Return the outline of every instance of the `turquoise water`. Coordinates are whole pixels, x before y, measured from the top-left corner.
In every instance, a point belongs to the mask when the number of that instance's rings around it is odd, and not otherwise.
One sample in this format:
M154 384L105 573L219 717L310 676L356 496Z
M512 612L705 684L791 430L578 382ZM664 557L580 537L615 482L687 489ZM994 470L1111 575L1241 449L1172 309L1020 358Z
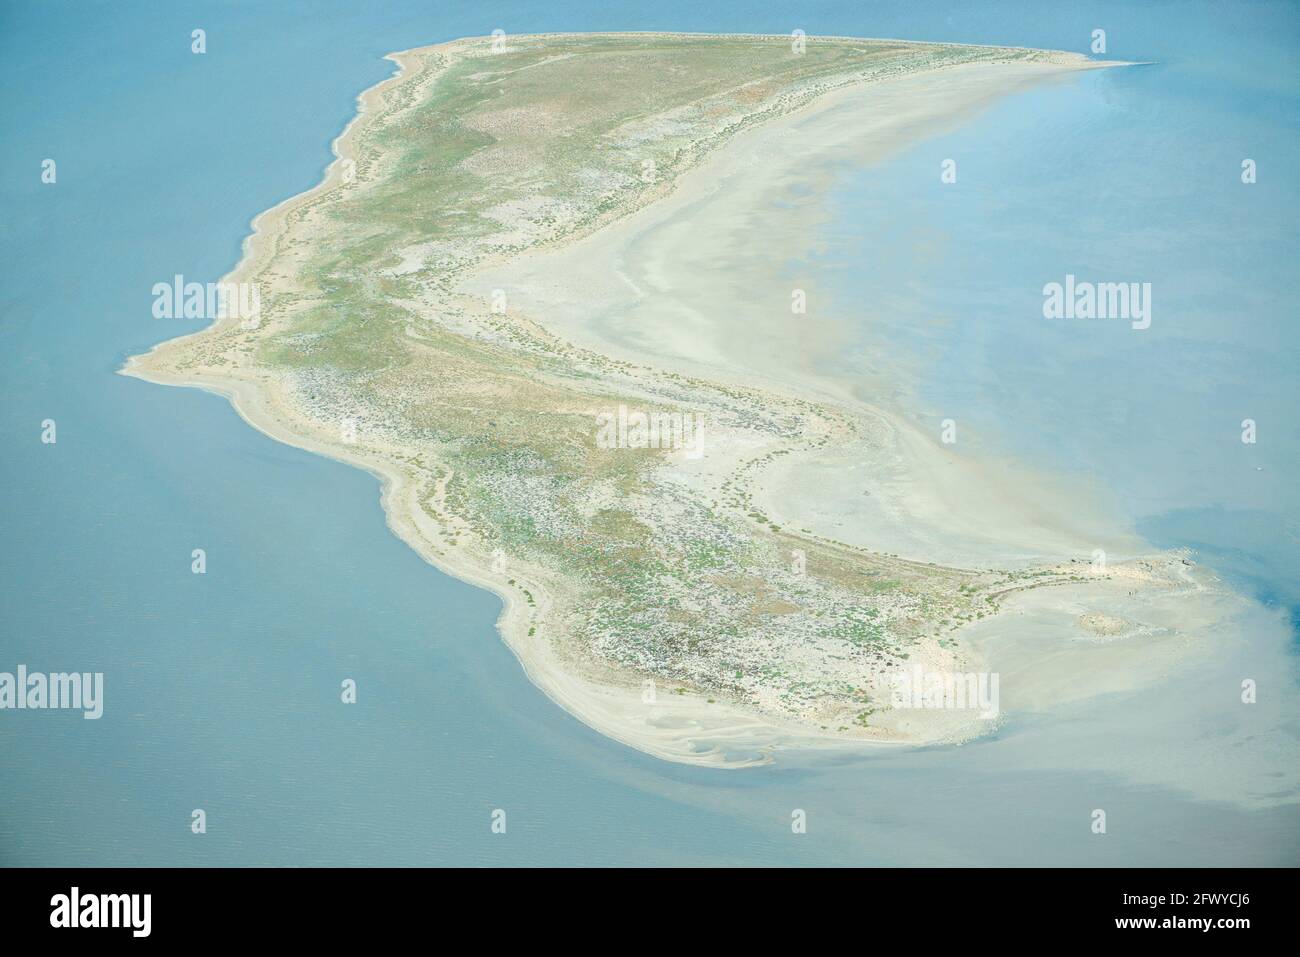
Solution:
M383 52L500 28L512 31L631 29L859 34L1080 48L1094 24L1111 29L1113 56L1161 58L1186 14L1163 8L1132 23L1117 8L1010 4L987 13L955 4L810 5L795 24L784 7L674 3L442 9L414 1L372 11L350 4L38 5L0 8L4 297L0 301L0 423L6 452L0 471L0 667L105 672L105 716L97 722L59 711L0 713L0 863L15 864L814 864L1295 862L1295 806L1253 811L1132 783L1117 775L1029 768L1022 752L1047 735L1053 747L1104 754L1107 742L1026 723L982 746L786 764L744 773L705 771L658 762L602 738L556 708L528 682L493 630L498 600L428 568L386 530L372 477L279 445L246 427L221 399L115 376L124 358L194 326L151 318L150 285L175 274L215 280L232 266L252 215L316 182L359 91L391 72ZM1273 248L1291 249L1284 215L1295 194L1271 171L1293 154L1295 60L1275 56L1296 38L1292 8L1255 6L1249 18L1225 16L1210 66L1199 60L1170 95L1157 67L1121 80L1104 77L1021 99L955 133L955 145L983 143L984 158L961 162L963 191L1031 158L1000 151L1034 125L1034 97L1059 96L1058 135L1089 122L1103 146L1107 98L1163 97L1159 126L1191 123L1207 108L1233 113L1261 55L1275 55L1259 116L1261 180L1247 201L1271 217ZM1219 508L1232 531L1248 500L1203 494L1201 485L1140 513L1185 522L1168 537L1230 544L1201 513ZM1284 333L1279 258L1223 244L1216 254L1256 282L1250 322ZM937 369L959 396L984 395L1002 340L991 341L967 381L959 357L918 352L918 394ZM1261 424L1286 412L1285 339L1256 350L1268 375L1243 375ZM1052 193L1045 183L1035 196L984 188L1012 242ZM1144 242L1176 241L1167 259L1118 257L1125 270L1195 262L1185 222L1163 220ZM1041 286L1105 231L1100 224L1023 272ZM1181 294L1209 317L1242 309L1231 289L1217 300L1219 270ZM1287 462L1285 425L1261 425L1261 443L1251 450L1272 482ZM1086 832L1086 808L1101 805L1126 822L1122 839L1099 843ZM1241 148L1221 135L1187 160L1205 173L1220 152L1230 181ZM1172 217L1181 201L1171 177L1154 168L1143 181ZM1208 324L1185 347L1217 362L1228 330ZM903 262L911 291L944 299L919 257ZM1257 229L1223 188L1215 215L1238 231ZM1084 468L1097 448L1081 442L1022 451L1067 455ZM979 221L979 207L964 207L944 227L956 235ZM359 704L336 706L342 676L358 679ZM1276 517L1287 506L1285 485L1255 510ZM1242 547L1266 578L1287 566ZM1088 165L1067 159L1057 181L1076 184ZM189 54L190 30L206 29L209 53ZM1023 278L1008 264L988 302ZM58 184L40 184L40 161L58 160ZM191 549L207 549L207 575L190 574ZM808 811L808 834L790 833L791 809ZM207 811L208 834L190 834L191 809ZM490 833L491 809L507 810L508 834ZM58 421L57 445L38 441L44 418ZM1147 335L1161 342L1174 295ZM1143 206L1124 214L1153 229ZM905 164L864 176L905 176ZM1142 351L1151 345L1127 338L1117 348ZM843 187L861 199L870 178ZM1109 427L1088 434L1104 450ZM1037 285L1024 301L1037 314Z

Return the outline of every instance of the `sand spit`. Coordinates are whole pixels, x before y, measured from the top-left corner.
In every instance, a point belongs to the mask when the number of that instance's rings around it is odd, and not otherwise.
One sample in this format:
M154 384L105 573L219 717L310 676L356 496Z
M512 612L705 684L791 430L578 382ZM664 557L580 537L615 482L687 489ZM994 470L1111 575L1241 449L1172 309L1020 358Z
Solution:
M528 228L502 231L448 282L401 303L410 315L401 348L419 351L448 328L494 348L528 337L607 372L620 395L663 395L665 372L677 393L719 410L707 457L666 454L653 470L656 480L704 498L724 489L761 517L764 541L784 548L784 525L805 529L802 540L830 563L870 561L903 577L941 576L960 598L950 618L933 622L914 609L907 667L937 672L987 673L986 648L961 637L979 617L985 633L1005 602L1030 591L1049 608L1068 613L1081 638L1121 630L1133 640L1081 643L1071 665L1073 694L1097 694L1112 688L1114 655L1139 645L1163 668L1206 652L1204 615L1191 632L1181 627L1173 594L1191 601L1205 588L1183 556L1142 556L1143 545L1121 530L1054 526L1052 501L1029 514L994 472L968 469L936 486L927 467L936 450L881 408L870 407L810 373L800 335L765 326L738 337L736 319L691 313L655 240L657 229L672 238L684 208L721 256L744 210L762 202L771 178L803 164L818 179L816 161L847 162L864 127L872 133L871 159L963 118L1000 95L1102 65L1071 54L1033 53L1034 59L916 66L873 77L819 76L773 94L770 84L748 92L766 108L705 143L679 132L718 106L689 104L620 131L616 146L679 137L680 169L667 164L647 189L588 216L571 201L498 203L492 208L504 226L526 219ZM505 606L497 626L533 681L564 708L603 734L667 760L730 767L766 762L783 748L843 749L966 740L997 725L968 711L890 706L887 679L899 663L886 655L868 676L828 644L781 648L782 662L862 682L861 709L854 721L849 703L794 696L737 680L736 694L713 692L686 681L657 678L577 651L554 626L575 611L571 584L553 567L522 554L501 555L455 514L454 474L432 465L395 430L374 426L359 441L340 436L339 421L304 401L303 381L266 364L256 346L286 329L307 293L296 271L312 253L301 232L333 198L392 175L394 160L363 139L368 127L400 116L491 40L474 39L392 54L399 72L360 96L358 115L333 145L338 157L318 186L259 215L228 282L257 281L274 304L265 322L246 328L229 319L130 359L122 373L157 383L200 388L225 396L246 421L274 439L367 469L382 480L384 509L391 530L438 569L499 594ZM889 476L881 507L853 534L835 529L846 514L841 488L805 480L858 446L872 473ZM473 169L507 170L509 136L530 136L527 114L503 112L475 128L497 144L473 155ZM1032 642L1021 642L1008 670L1021 684L1006 696L1035 703ZM399 278L457 250L434 242L403 250L391 272ZM960 485L984 504L964 513L952 556L942 553L953 534L945 496ZM511 290L511 316L498 320L472 305L501 285ZM799 429L756 428L745 418L802 416ZM1103 538L1113 558L1103 569L1082 566ZM508 42L528 50L558 39L520 37ZM545 231L558 220L569 231L553 241ZM726 183L726 203L709 205ZM617 318L629 306L640 321ZM852 547L865 527L864 548ZM919 44L915 57L935 55Z

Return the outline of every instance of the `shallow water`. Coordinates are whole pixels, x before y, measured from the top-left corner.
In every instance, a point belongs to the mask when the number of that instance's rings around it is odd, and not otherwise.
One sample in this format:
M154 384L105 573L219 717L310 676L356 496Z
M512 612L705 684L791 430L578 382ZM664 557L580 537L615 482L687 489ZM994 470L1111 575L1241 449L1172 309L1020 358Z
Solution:
M1293 121L1298 90L1279 79L1297 76L1293 51L1278 48L1279 23L1245 22L1226 38L1193 16L1142 49L1156 64L1089 73L1007 99L956 132L926 140L880 166L846 175L829 199L836 239L811 268L835 291L836 307L859 331L859 345L838 360L835 372L862 382L862 370L898 389L894 403L938 438L944 418L957 425L957 454L1000 454L1083 478L1104 489L1109 509L1161 547L1195 547L1201 558L1294 618L1300 605L1300 494L1292 478L1300 461L1300 435L1290 415L1300 388L1299 311L1287 291L1300 250L1300 187L1285 171L1300 142ZM1124 319L1046 320L1042 312L1044 284L1064 281L1068 272L1080 280L1151 283L1152 325L1140 330ZM1241 183L1241 161L1249 156L1262 172L1253 186ZM941 162L956 160L957 182L940 182ZM1255 421L1256 442L1242 442L1245 419ZM1259 65L1258 76L1239 72L1246 57ZM1295 37L1300 14L1283 18Z
M1122 734L1129 750L1167 749L1176 730L1147 734L1135 717L1178 712L1137 699L1095 715L1018 716L990 742L850 759L797 759L739 774L664 764L602 738L559 710L528 682L493 630L497 599L429 569L386 530L372 477L274 443L245 426L220 398L114 376L123 359L192 326L150 317L150 285L178 273L215 280L233 264L252 215L315 182L360 90L391 72L381 53L503 27L511 32L656 28L884 35L1079 48L1097 17L1110 25L1113 56L1170 58L1161 44L1177 24L1203 37L1209 14L1144 14L1135 22L1111 9L1011 4L995 15L954 4L826 5L797 25L784 9L755 14L738 5L644 4L624 15L596 3L549 10L433 11L427 3L394 3L381 14L342 4L97 8L52 4L0 12L5 289L0 326L0 427L4 434L0 667L105 672L105 716L97 722L59 711L0 714L0 864L859 863L1295 863L1300 819L1294 804L1261 811L1188 796L1094 767ZM1263 551L1239 515L1253 506L1264 530L1293 503L1278 481L1296 437L1262 424L1253 495L1225 450L1187 491L1159 486L1158 505L1134 511L1153 538L1239 552L1285 603L1288 553ZM1290 8L1258 7L1253 19L1220 30L1218 73L1199 62L1179 94L1191 113L1236 111L1262 54L1274 53L1251 150L1293 150L1295 60L1275 56L1297 32ZM1035 125L1034 98L1056 96L1061 137L1086 122L1091 144L1113 142L1105 104L1160 96L1161 67L1023 97L928 149L983 142L983 161L961 152L961 189L975 191L1016 156L1002 137ZM1042 241L1063 232L1058 205L1036 237L1036 260L1005 263L993 292L1024 286L1028 336L1066 335L1035 324L1039 286L1074 258ZM985 398L1006 340L994 338L970 361L967 379L918 349L916 390L935 410L946 402L936 383ZM1181 255L1141 261L1113 250L1104 220L1073 248L1108 255L1088 268L1151 269L1176 260L1183 281L1197 274L1185 223L1156 220ZM1263 341L1254 354L1269 374L1220 376L1245 388L1261 424L1285 409L1286 342ZM1119 339L1137 377L1152 341L1220 362L1224 330L1208 323L1182 344L1158 311L1148 340ZM1272 222L1268 248L1287 253L1295 197L1264 161L1251 203ZM1278 303L1280 257L1206 247L1201 269L1218 254L1241 269L1264 307ZM1106 418L1061 445L1016 450L1086 467L1114 430ZM1012 241L1051 190L984 193ZM1223 268L1181 293L1183 312L1222 316L1244 300L1219 294ZM910 295L952 296L919 256L892 265ZM1221 158L1229 185L1239 145L1223 134L1192 158L1202 176ZM1088 810L1111 808L1112 833L1102 840L1088 832ZM1142 488L1128 445L1113 486ZM1161 197L1169 217L1202 190L1191 184ZM953 234L989 221L972 208L944 221ZM1088 348L1110 370L1117 355L1079 334L1069 348ZM359 705L336 706L341 678L358 679ZM1218 212L1240 234L1246 212L1221 197ZM1285 329L1288 315L1253 311L1254 328ZM837 237L825 265L855 249L852 231ZM208 30L209 54L189 54L189 32ZM39 162L58 160L58 185L40 185ZM190 574L190 551L207 549L207 575ZM190 834L191 809L207 810L208 834ZM58 421L58 444L39 443L42 419ZM491 809L507 810L508 834L490 833ZM1164 109L1133 124L1191 122ZM808 834L790 833L794 808L808 811ZM1053 182L1089 175L1082 156ZM1258 608L1243 611L1269 629L1276 617ZM1143 189L1176 181L1153 168ZM931 157L913 173L938 184ZM1262 701L1260 722L1286 716ZM1146 392L1131 407L1164 409ZM1173 314L1180 293L1156 301ZM844 187L861 200L867 179ZM907 164L871 175L906 176Z

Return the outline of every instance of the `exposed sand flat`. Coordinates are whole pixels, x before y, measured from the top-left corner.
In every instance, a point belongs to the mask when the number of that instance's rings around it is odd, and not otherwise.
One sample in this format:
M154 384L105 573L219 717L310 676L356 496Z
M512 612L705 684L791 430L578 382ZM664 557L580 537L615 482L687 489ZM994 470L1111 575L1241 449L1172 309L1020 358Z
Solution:
M582 215L572 202L496 201L501 228L479 257L455 267L455 289L440 281L402 292L403 339L383 347L432 359L446 329L501 351L536 334L553 356L570 357L566 342L590 352L582 369L604 368L605 380L564 395L568 416L615 395L672 395L721 410L703 461L668 454L650 471L657 488L684 489L682 503L708 499L743 474L739 511L759 507L762 542L777 552L791 542L769 525L807 528L806 548L825 548L822 568L860 563L923 583L892 606L912 633L910 662L935 670L987 671L993 653L985 642L962 642L962 623L991 613L977 628L988 631L1004 596L1027 589L1086 638L1087 622L1118 614L1162 639L1140 647L1119 641L1094 655L1071 657L1072 694L1085 697L1113 690L1115 661L1148 672L1207 654L1213 615L1202 609L1187 617L1196 627L1183 633L1165 601L1174 592L1193 602L1176 557L1118 563L1145 550L1141 542L1082 507L1077 492L1019 474L1014 484L1000 464L953 459L884 408L863 404L839 383L815 375L815 359L836 342L833 326L792 324L788 290L763 275L762 263L737 251L758 240L773 258L806 245L819 220L815 204L797 204L774 226L769 207L792 192L816 194L837 164L867 162L969 117L996 97L1101 65L1070 54L1043 54L1041 60L971 63L873 78L822 80L743 122L720 143L685 142L678 152L703 156L649 189L559 241L528 239L557 217ZM847 748L962 740L991 727L973 716L940 711L893 710L848 728L853 700L790 699L791 685L738 684L729 694L598 660L568 642L560 625L582 612L573 577L534 556L513 551L499 568L488 540L461 514L438 448L391 426L406 406L366 413L361 441L340 440L337 416L309 395L338 388L336 381L272 367L256 347L314 340L296 333L313 245L328 220L330 198L381 183L398 161L355 142L369 124L398 117L483 42L476 39L393 55L403 72L362 95L360 115L334 145L339 157L321 185L260 215L231 281L258 280L272 304L265 324L247 331L228 321L130 360L123 372L160 383L195 386L224 394L251 425L284 442L364 467L384 479L384 509L393 531L439 569L497 592L506 602L499 629L535 683L562 706L602 733L669 760L724 766L752 765L787 747ZM867 675L833 643L779 642L782 668L806 667L831 683ZM1038 649L1028 640L999 647L995 657L1017 684L1006 700L1039 707L1056 687L1031 666ZM465 246L433 240L392 250L387 276L422 276L432 258L462 255ZM505 378L499 385L472 374L448 394L491 393L503 419L532 380ZM922 613L928 561L974 569L934 568L935 581L951 592L951 619L931 624ZM692 107L618 135L657 141L722 106ZM546 130L528 114L506 112L474 127L506 141ZM1113 555L1108 574L1086 579L1069 565L1101 546ZM796 436L745 422L755 411L802 420ZM498 288L509 291L510 316L497 321L478 306ZM1032 559L1052 566L1024 579L986 569ZM473 176L518 162L487 150L474 153ZM762 605L771 622L788 612L775 597ZM896 560L843 549L841 542L902 556ZM738 393L729 407L727 389L766 389L763 401ZM658 373L601 363L610 358L662 370ZM511 38L523 49L548 38ZM534 75L557 57L525 66ZM771 299L772 309L736 309ZM1058 599L1046 582L1069 586ZM843 479L861 465L862 482Z
M844 332L832 317L817 314L818 289L800 282L812 305L807 315L791 315L792 281L772 265L813 252L826 211L820 197L839 169L871 164L915 141L968 121L993 100L1033 85L1066 81L1079 71L1112 65L1084 60L1066 62L967 64L836 90L804 109L747 132L680 179L672 195L577 243L529 255L474 276L468 287L478 293L505 287L519 307L565 339L607 355L712 377L827 399L870 420L871 439L820 449L815 456L789 457L771 466L756 499L765 511L829 537L921 560L967 565L1053 559L1103 548L1116 556L1141 554L1147 546L1119 530L1106 528L1106 517L1075 488L1065 489L1050 475L1029 473L1023 464L970 459L940 445L878 399L864 406L846 383L816 372L817 363L840 347Z
M1073 61L963 64L835 89L799 110L750 129L679 178L671 195L566 248L527 253L496 270L481 270L467 285L478 292L500 284L514 294L522 308L544 317L550 330L576 343L634 361L651 361L691 372L750 382L759 374L770 384L841 399L851 397L846 390L810 372L816 360L839 346L834 325L817 319L816 289L809 289L810 315L792 317L790 284L772 282L782 259L813 247L826 212L818 200L837 170L868 165L912 143L965 122L998 98L1041 83L1062 82L1080 71L1114 65L1080 59Z

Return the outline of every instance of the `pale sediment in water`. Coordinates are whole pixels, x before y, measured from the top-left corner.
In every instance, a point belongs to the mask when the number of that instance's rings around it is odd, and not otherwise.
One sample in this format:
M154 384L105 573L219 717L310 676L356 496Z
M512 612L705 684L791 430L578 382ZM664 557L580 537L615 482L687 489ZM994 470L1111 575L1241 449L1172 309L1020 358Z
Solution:
M605 376L567 396L575 416L613 395L662 401L666 371L677 408L695 402L732 418L711 429L707 456L665 455L653 468L655 487L684 489L683 502L709 498L743 472L746 508L760 512L764 544L784 549L791 533L835 562L866 561L837 542L871 551L873 566L925 581L927 562L958 593L988 602L986 611L958 603L933 636L918 624L910 659L934 670L1002 671L1002 708L1050 709L1051 703L1129 690L1211 652L1217 609L1180 556L1142 558L1144 543L1088 505L1087 493L1006 463L954 456L881 404L864 404L843 384L816 373L816 358L839 341L834 322L790 314L790 289L764 270L785 254L805 252L821 215L814 203L795 203L773 216L774 200L819 193L836 166L879 158L913 139L964 120L998 96L1101 65L1063 53L1039 59L962 65L825 84L797 97L718 142L691 145L702 157L661 171L662 181L566 236L513 248L501 237L486 256L431 287L400 290L408 318L402 347L414 353L448 329L497 350L513 336L554 334L544 349ZM360 116L335 143L339 157L320 186L261 215L230 281L258 280L272 305L265 325L248 331L226 322L131 360L124 372L157 382L196 386L225 394L246 420L274 438L367 468L384 479L383 503L391 528L433 565L502 596L501 632L535 683L566 709L605 734L662 758L739 767L790 747L842 748L968 739L991 727L967 713L883 708L860 727L844 728L845 700L819 712L816 700L789 709L760 683L715 694L687 680L644 683L654 673L593 663L552 632L572 609L571 582L555 568L515 553L499 568L491 543L458 519L436 454L394 429L373 428L359 441L340 441L338 417L304 400L304 377L262 362L258 339L291 332L297 297L311 298L300 271L312 254L312 225L329 222L315 204L378 177L389 160L354 143L371 119L401 117L408 104L437 91L441 76L488 41L463 41L395 56L403 72L362 95ZM528 136L547 116L508 112L479 119L475 130L495 142L463 162L486 176L509 171L511 136ZM862 678L859 663L836 664L836 645L782 648L781 665ZM1052 622L1077 645L1050 653L998 608L1006 603L1017 616ZM797 440L786 442L742 422L754 412L807 416ZM393 278L420 274L426 260L455 252L433 242L397 250ZM625 134L648 141L680 134L681 107ZM510 327L470 307L500 289L510 296ZM539 222L576 213L562 205L516 201L510 210ZM1129 640L1097 644L1098 624L1123 620ZM524 53L556 38L512 38ZM1099 548L1109 557L1104 573L1089 564ZM1058 667L1069 668L1070 695L1063 695ZM727 406L727 389L751 390ZM502 415L512 412L507 378ZM773 94L759 82L756 101ZM1003 628L1020 636L998 642Z

